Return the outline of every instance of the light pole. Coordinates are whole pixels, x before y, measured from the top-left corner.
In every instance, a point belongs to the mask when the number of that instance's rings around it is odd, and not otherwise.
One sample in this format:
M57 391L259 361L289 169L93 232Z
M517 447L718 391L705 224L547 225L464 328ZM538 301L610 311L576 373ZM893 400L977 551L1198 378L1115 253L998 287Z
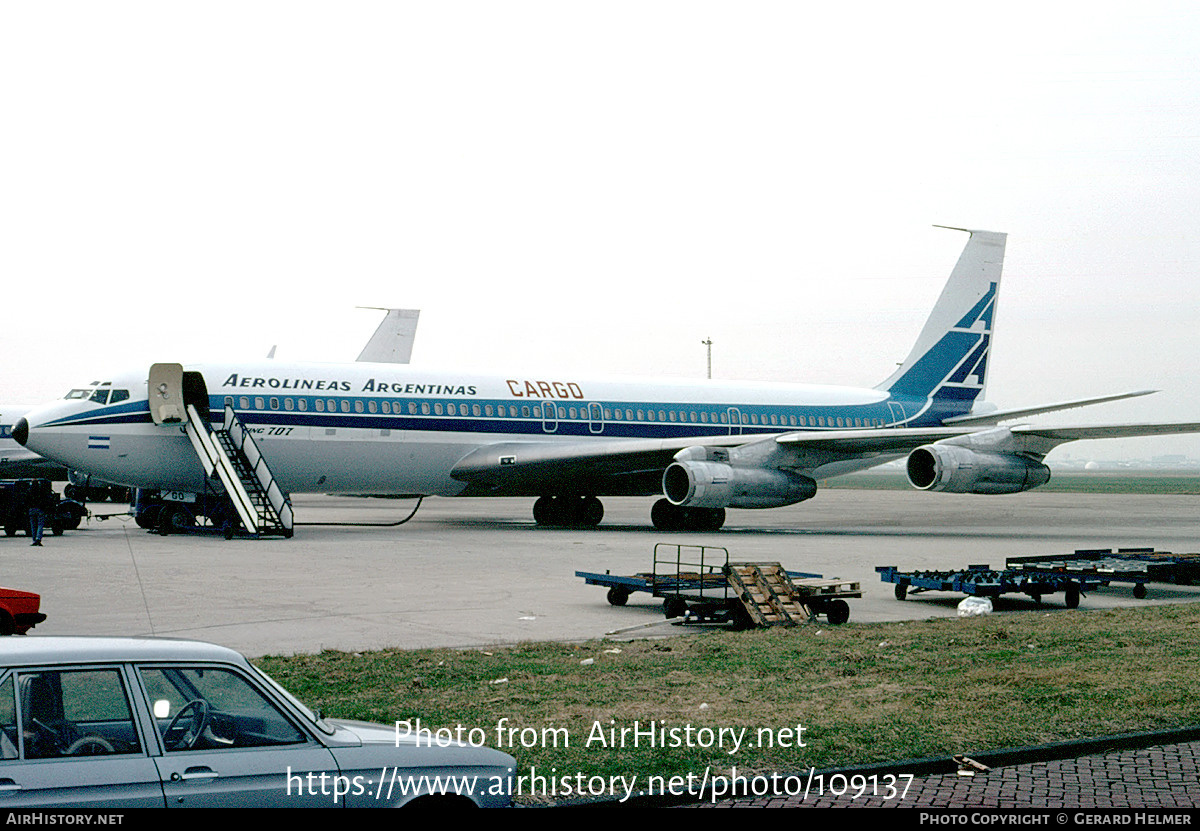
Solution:
M707 378L711 380L712 376L712 342L711 338L708 338L700 342L707 347Z

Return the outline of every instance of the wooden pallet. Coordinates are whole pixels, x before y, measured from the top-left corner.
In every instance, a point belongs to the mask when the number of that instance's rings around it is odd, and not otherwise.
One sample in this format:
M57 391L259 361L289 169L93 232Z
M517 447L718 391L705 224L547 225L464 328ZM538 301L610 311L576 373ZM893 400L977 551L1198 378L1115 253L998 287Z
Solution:
M791 583L800 597L825 598L842 597L861 598L861 584L856 581L846 581L838 579L810 578L794 578Z
M780 563L729 563L726 574L730 585L756 625L761 626L794 626L807 621L814 616L811 611L803 602L799 593Z

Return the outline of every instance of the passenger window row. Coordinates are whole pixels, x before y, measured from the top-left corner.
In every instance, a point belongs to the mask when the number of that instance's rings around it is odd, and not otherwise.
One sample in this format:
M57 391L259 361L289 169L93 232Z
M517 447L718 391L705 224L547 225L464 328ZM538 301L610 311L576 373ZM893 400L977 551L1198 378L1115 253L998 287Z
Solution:
M596 411L583 406L546 403L530 405L481 404L436 401L406 402L370 399L298 398L287 397L239 396L236 405L239 410L363 414L542 419L546 418L562 421L595 421ZM751 426L867 428L882 428L886 424L882 418L858 418L746 412L735 410L732 423ZM607 422L640 422L663 423L719 424L728 425L731 421L730 411L623 408L603 407L603 419ZM235 406L233 397L226 397L225 404Z

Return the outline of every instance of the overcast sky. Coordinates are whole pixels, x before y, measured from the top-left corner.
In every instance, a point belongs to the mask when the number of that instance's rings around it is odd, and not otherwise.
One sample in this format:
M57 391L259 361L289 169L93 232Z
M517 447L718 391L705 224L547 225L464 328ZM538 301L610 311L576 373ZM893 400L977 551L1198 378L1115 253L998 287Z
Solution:
M38 402L119 370L158 362L257 357L352 361L380 318L356 305L421 308L414 364L480 370L539 369L572 378L598 374L704 376L704 338L712 337L715 377L874 386L906 355L966 239L935 224L1009 232L988 398L1005 408L1155 386L1158 396L1058 415L1047 423L1200 420L1196 362L1200 348L1200 4L1181 2L815 4L802 2L232 2L178 3L156 2L0 2L0 261L3 271L0 402ZM1200 437L1067 446L1075 457L1200 453Z

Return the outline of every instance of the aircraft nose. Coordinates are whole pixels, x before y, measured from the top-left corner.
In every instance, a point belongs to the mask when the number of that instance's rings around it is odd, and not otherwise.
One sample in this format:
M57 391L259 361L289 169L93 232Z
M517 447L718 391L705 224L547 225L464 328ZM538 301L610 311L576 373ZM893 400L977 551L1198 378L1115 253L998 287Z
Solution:
M23 417L18 419L13 428L11 434L13 439L23 446L25 446L28 439L29 429L29 425L26 419Z

